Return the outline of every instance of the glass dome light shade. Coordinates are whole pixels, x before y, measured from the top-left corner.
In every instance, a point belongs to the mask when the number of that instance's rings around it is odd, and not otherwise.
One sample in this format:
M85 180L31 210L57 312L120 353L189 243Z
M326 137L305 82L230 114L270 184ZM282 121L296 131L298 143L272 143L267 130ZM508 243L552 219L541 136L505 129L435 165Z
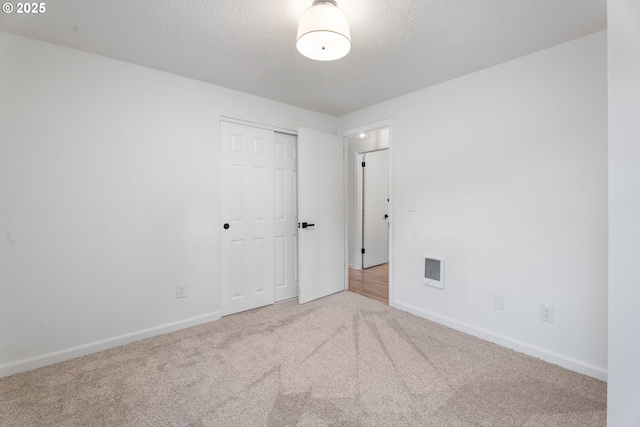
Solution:
M351 49L350 33L347 15L332 2L328 1L315 1L313 6L304 11L300 18L296 46L299 52L305 56L314 60L325 61L335 60L344 57Z

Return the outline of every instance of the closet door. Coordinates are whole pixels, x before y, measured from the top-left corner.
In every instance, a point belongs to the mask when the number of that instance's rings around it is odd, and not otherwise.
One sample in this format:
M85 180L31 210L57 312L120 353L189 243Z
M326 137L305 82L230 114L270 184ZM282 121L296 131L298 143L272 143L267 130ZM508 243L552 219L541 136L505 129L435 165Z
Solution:
M275 299L275 211L274 132L267 130L233 123L221 122L221 157L222 181L221 198L222 218L221 243L222 315L227 315L274 303Z
M274 149L275 167L275 279L275 300L277 301L298 297L298 203L297 199L298 177L297 137L292 135L276 132Z

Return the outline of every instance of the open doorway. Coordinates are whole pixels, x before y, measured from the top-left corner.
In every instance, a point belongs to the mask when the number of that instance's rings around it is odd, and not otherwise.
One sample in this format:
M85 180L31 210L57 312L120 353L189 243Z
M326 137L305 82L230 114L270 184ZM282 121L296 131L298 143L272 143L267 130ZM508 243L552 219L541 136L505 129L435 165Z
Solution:
M391 300L390 295L390 227L389 146L390 134L388 125L370 130L363 130L347 137L347 169L348 251L348 271L349 290L387 303Z

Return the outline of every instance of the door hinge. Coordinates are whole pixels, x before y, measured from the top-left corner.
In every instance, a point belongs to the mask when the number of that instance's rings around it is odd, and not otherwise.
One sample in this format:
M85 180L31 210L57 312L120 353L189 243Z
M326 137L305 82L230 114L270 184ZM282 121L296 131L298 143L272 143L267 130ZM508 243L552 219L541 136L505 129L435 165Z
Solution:
M362 248L361 250L361 254L365 254L365 248Z
M364 160L361 164L362 167L365 167L365 163Z

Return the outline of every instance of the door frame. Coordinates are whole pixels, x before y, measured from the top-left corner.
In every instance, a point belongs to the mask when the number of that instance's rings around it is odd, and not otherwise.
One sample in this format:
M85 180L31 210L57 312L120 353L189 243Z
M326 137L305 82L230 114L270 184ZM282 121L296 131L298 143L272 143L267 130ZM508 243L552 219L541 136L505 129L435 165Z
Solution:
M297 129L291 129L279 127L267 124L260 123L242 119L236 118L229 116L219 115L219 122L227 122L242 125L263 129L272 131L291 135L295 136L299 135Z
M385 128L389 128L389 140L388 144L389 156L388 160L389 188L389 294L389 305L394 307L394 228L395 218L394 211L393 158L394 154L393 145L393 126L392 119L388 119L345 130L339 132L343 137L345 149L344 150L344 173L345 179L344 186L345 208L345 281L345 290L348 289L348 276L349 256L348 245L349 241L348 206L348 178L347 180L349 166L348 161L348 138L360 134ZM360 243L362 240L362 233L360 230ZM361 226L361 219L357 221ZM356 159L360 153L357 153ZM361 201L357 203L361 204Z

